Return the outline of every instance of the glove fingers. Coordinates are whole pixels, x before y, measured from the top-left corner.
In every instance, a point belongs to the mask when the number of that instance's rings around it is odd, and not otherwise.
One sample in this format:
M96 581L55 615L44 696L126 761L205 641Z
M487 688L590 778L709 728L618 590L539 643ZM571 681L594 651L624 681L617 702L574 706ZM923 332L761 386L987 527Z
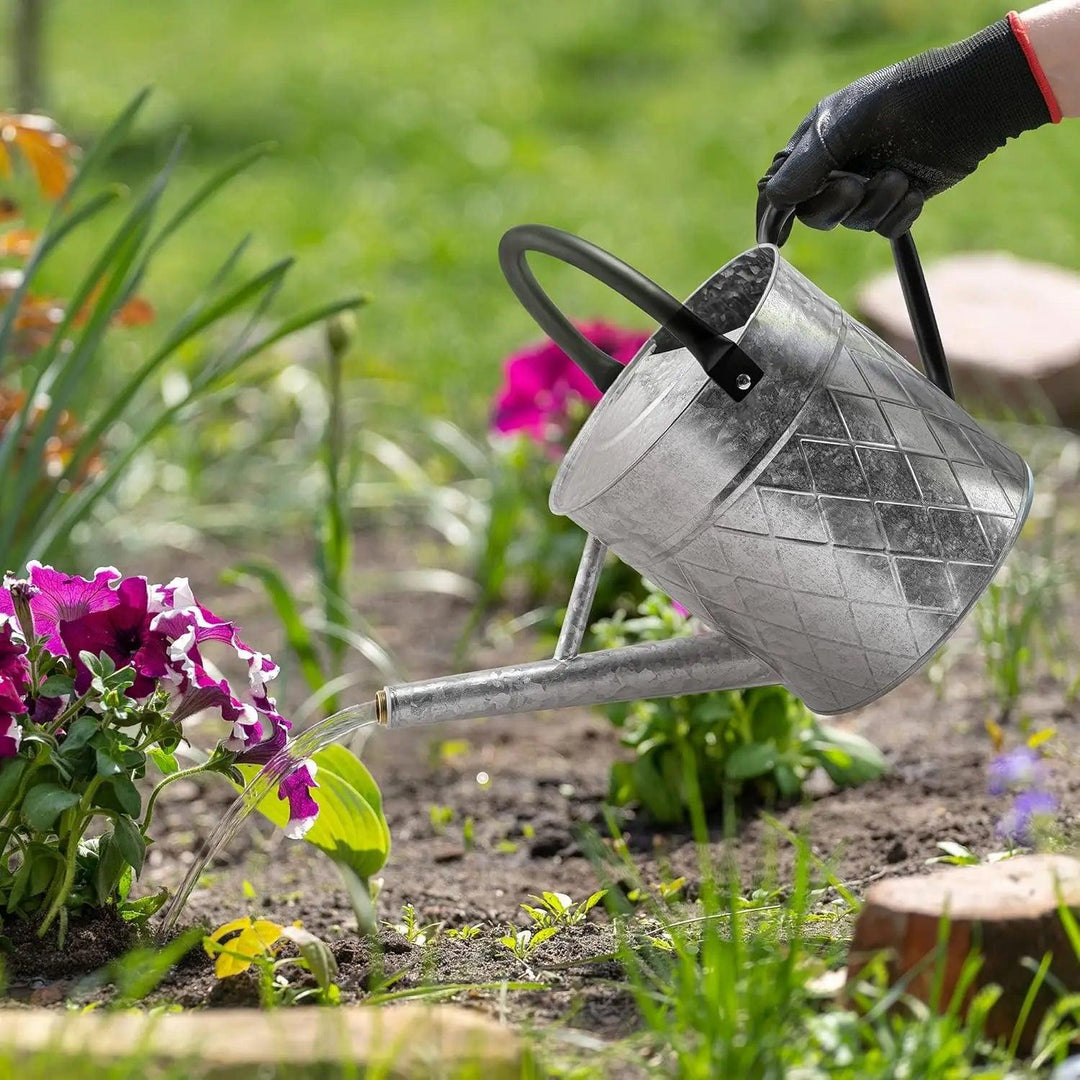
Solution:
M886 169L877 173L867 182L861 202L848 216L844 222L845 227L863 231L873 231L878 229L881 222L899 206L909 190L909 181L904 173L895 169Z
M815 113L806 117L785 149L775 157L766 178L764 193L772 204L779 207L795 207L819 193L827 182L828 174L839 166L823 143L813 122Z
M925 196L920 192L910 188L908 192L896 207L879 222L876 230L882 235L890 239L894 239L908 231L920 213L925 202Z
M866 185L864 181L854 176L844 176L827 183L822 191L801 203L797 209L797 215L804 224L817 229L829 230L844 222L863 200Z

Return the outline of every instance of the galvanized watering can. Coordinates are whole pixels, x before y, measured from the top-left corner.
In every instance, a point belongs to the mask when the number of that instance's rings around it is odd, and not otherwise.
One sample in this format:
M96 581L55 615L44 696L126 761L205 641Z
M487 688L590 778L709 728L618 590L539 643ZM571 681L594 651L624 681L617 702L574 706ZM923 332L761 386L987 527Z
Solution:
M865 705L896 687L930 658L979 598L1015 541L1030 507L1033 479L1024 460L985 431L953 401L948 371L915 247L908 233L892 247L927 378L784 260L773 240L782 235L783 215L772 213L763 221L758 244L716 271L683 305L635 270L580 238L544 226L518 226L503 236L499 257L508 282L541 327L605 392L561 464L550 498L551 509L574 520L588 535L555 655L548 660L388 687L378 694L379 719L391 726L782 683L818 713L831 714ZM700 635L579 654L601 565L609 550L688 608L711 630ZM624 369L584 339L539 287L525 260L529 250L551 255L590 273L639 305L662 325Z

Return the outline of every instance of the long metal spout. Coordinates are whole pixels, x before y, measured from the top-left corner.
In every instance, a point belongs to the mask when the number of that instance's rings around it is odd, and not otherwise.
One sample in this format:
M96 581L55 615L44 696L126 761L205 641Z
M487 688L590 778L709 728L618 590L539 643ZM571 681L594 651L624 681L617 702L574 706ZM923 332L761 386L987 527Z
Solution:
M773 684L778 681L776 674L766 663L720 633L712 632L600 651L443 677L386 688L377 697L380 723L393 728L446 721L696 693Z

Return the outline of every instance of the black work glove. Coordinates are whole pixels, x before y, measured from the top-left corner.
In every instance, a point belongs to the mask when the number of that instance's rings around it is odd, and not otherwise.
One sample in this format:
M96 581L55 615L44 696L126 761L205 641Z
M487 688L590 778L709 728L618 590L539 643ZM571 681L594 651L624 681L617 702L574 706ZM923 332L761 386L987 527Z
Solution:
M799 126L788 145L778 153L759 184L758 221L768 205L794 210L801 221L814 228L829 229L839 224L893 238L909 229L927 198L940 193L970 174L987 155L1023 132L1052 121L1050 110L1008 19L1003 19L964 41L921 54L866 76L820 101Z

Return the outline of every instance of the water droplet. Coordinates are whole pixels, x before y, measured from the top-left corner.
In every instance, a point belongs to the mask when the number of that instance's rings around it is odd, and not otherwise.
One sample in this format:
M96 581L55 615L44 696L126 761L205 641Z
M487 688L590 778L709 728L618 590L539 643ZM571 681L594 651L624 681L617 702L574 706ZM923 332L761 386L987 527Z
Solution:
M749 389L752 384L752 380L750 375L746 373L740 373L736 379L736 385L738 389L744 391Z
M476 782L483 787L489 786L491 782L489 775L486 771L480 771L476 776Z

